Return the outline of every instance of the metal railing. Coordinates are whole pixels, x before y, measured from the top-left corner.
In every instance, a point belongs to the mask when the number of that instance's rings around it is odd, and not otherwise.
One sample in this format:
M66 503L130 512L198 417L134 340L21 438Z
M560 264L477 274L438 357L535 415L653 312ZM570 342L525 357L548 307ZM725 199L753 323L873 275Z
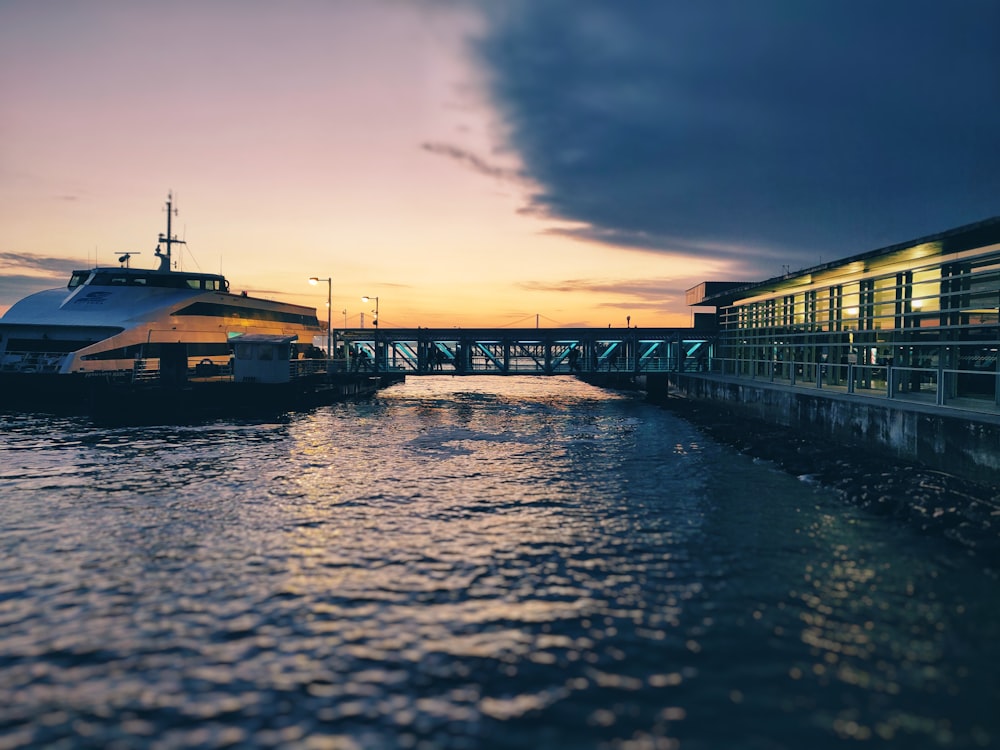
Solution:
M840 363L819 363L811 361L748 359L714 357L710 372L729 377L815 390L820 390L967 409L991 413L1000 413L1000 372L938 367Z
M66 352L46 352L32 351L28 352L16 351L7 351L0 359L0 371L9 372L36 373L57 373L66 357Z

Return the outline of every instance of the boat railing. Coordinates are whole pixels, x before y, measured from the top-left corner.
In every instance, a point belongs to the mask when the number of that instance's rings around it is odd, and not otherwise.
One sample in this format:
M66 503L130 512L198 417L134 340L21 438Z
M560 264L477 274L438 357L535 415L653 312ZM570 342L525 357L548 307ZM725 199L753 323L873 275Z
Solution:
M130 383L138 385L154 385L161 381L162 372L159 358L141 358L133 361L132 368L118 368L92 371L85 373L88 378L102 378L109 381L123 383ZM233 374L232 366L229 362L221 363L202 361L187 367L187 380L232 380Z
M192 367L188 367L188 375L189 379L203 380L231 380L233 376L233 367L231 359L221 362L214 361L210 358L204 358Z
M58 373L66 356L66 352L20 351L7 351L0 360L0 371L26 373Z
M290 375L292 379L327 373L347 372L352 364L346 357L335 358L295 359L290 361Z
M289 361L290 369L290 376L293 380L317 374L326 373L328 370L328 361L324 359L294 359Z
M150 383L158 380L160 376L159 367L159 360L154 360L156 366L151 366L151 360L145 359L137 359L134 364L132 381L135 383Z
M90 371L85 374L89 378L100 378L110 382L150 386L161 382L163 373L158 358L139 359L133 361L131 369L122 367ZM231 381L235 378L232 360L225 362L215 362L206 358L187 367L186 380L190 382L221 381ZM289 380L301 379L346 369L346 362L326 359L295 359L289 361Z

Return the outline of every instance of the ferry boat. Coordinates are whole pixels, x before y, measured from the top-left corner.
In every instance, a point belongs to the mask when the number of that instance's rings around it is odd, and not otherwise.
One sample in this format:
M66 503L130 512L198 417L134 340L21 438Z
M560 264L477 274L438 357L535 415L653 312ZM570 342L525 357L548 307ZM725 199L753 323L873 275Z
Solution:
M245 335L269 335L294 341L293 359L309 350L310 356L326 356L312 345L315 336L326 342L327 331L320 326L315 309L231 292L228 281L222 275L175 270L171 248L184 242L171 234L172 195L167 195L167 234L160 234L156 252L160 266L155 269L131 268L130 253L121 253L118 266L73 271L66 287L37 292L15 303L0 320L0 404L15 405L31 400L56 401L77 398L86 393L87 379L124 373L135 379L156 379L161 387L186 382L189 376L224 373L230 365L234 341Z

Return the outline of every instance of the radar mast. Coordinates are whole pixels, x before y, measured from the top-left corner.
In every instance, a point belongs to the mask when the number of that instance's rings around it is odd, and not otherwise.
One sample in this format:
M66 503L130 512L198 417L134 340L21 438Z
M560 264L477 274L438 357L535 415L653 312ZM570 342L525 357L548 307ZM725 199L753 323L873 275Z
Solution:
M158 240L159 243L154 254L160 259L159 271L168 271L172 270L172 244L186 244L185 240L179 240L172 234L171 223L172 216L177 214L177 209L173 208L172 197L172 191L168 193L168 198L166 203L167 223L167 229L166 234L160 233ZM165 253L161 251L161 245L165 245L166 249Z

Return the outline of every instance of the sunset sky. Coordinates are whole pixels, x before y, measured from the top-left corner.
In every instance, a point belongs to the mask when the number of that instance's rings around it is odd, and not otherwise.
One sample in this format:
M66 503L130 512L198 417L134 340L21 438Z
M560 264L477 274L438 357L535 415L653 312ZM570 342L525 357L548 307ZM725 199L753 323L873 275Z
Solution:
M187 241L181 268L226 273L234 290L306 304L325 312L326 288L307 285L308 276L333 277L333 325L358 325L362 295L379 296L382 326L534 326L557 326L688 325L683 291L701 281L761 279L1000 214L1000 4L993 0L938 2L919 0L708 0L704 2L569 0L173 0L0 0L0 312L30 291L62 285L72 268L114 263L122 251L139 252L132 265L151 267L169 190L179 210L173 230Z

